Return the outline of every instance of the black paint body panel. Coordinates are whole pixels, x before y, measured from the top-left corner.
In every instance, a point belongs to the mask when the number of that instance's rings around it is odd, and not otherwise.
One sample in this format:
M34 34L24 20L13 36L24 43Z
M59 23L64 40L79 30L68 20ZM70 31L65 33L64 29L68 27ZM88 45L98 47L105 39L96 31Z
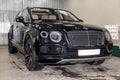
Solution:
M78 22L66 21L60 21L62 20L43 22L33 22L31 18L30 22L26 23L17 22L15 21L12 25L9 31L9 35L8 39L12 41L18 49L20 52L24 53L24 46L26 38L28 38L32 39L33 44L36 50L36 53L39 57L39 61L43 63L55 63L63 59L73 59L84 58L88 58L99 57L108 56L112 54L112 49L113 45L112 41L107 41L105 37L104 32L106 29L101 27L92 25L77 21ZM98 45L80 45L80 44L76 46L71 45L71 44L68 37L69 37L67 33L71 31L79 31L84 32L85 30L85 34L88 35L87 32L90 31L97 31L102 33L102 44ZM62 39L59 43L55 43L51 41L49 37L47 38L42 38L40 35L41 31L47 31L48 33L48 34L52 31L58 31L62 33ZM100 55L90 56L86 56L82 57L78 56L78 50L82 50L85 49L100 49ZM30 13L30 8L25 8L27 9L23 9L28 11L28 15L31 16ZM55 9L48 8L47 9L53 10Z

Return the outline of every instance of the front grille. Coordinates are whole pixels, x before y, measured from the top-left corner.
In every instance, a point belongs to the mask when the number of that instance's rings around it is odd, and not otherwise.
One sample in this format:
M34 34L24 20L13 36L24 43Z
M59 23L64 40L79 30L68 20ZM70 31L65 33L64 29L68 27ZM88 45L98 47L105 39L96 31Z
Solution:
M104 43L104 36L102 31L98 31L88 30L83 30L79 31L71 31L67 32L69 43L70 41L70 45L75 46L94 46L103 45Z

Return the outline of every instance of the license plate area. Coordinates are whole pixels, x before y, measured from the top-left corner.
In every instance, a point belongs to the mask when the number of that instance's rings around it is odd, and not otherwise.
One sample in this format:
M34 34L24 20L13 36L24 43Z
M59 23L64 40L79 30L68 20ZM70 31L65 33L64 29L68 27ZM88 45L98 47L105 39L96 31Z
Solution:
M100 55L100 49L88 49L84 50L78 50L78 56L89 56Z

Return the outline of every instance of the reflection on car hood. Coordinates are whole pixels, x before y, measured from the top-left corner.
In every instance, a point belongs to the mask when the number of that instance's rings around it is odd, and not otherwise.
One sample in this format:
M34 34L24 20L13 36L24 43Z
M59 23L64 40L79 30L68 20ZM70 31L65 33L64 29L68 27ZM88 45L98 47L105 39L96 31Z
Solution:
M60 30L64 29L68 31L69 30L73 30L82 29L86 29L99 30L104 30L104 28L97 26L89 24L87 24L83 22L74 22L68 21L70 22L66 21L54 21L50 22L42 22L43 27L47 27L57 29L55 30Z

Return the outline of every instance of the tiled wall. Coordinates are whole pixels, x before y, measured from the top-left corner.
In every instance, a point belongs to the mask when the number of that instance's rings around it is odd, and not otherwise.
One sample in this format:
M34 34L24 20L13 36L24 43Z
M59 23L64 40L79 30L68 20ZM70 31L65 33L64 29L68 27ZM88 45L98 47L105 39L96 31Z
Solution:
M8 40L7 33L3 33L1 34L0 35L0 45L4 45L8 44Z

